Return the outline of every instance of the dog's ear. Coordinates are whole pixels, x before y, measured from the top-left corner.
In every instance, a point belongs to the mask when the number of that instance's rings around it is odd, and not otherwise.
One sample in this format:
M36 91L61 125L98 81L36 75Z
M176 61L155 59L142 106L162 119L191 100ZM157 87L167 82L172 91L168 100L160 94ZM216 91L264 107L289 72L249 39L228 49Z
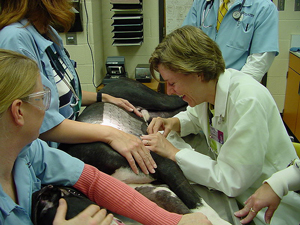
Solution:
M77 190L71 187L61 187L50 185L44 187L40 190L32 194L32 220L34 225L52 225L54 220L59 203L59 198L64 198L68 205L67 213L66 215L66 219L71 219L77 215L90 205L95 203L91 201L83 194Z
M34 225L42 224L45 225L52 225L52 222L55 216L57 207L58 207L59 202L58 202L61 197L61 190L56 187L52 185L47 185L38 191L32 194L32 207L31 218ZM50 220L49 222L47 221Z
M59 189L61 190L62 196L66 201L68 206L67 211L66 218L67 220L71 219L76 216L90 205L93 204L97 204L86 197L83 193L72 187L61 187L60 185Z

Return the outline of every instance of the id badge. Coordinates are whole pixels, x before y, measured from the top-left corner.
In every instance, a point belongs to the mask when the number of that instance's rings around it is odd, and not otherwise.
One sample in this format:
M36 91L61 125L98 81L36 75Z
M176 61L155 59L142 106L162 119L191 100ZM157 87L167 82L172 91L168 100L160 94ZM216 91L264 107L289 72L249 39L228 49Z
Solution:
M210 125L210 138L211 138L216 141L220 143L220 144L224 144L224 139L223 132L215 128Z

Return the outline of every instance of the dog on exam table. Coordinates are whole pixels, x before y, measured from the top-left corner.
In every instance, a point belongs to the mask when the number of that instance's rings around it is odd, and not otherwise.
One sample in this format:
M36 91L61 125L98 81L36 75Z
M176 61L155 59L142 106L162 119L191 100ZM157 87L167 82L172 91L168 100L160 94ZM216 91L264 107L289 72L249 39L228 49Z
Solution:
M60 149L81 160L96 167L101 171L113 176L129 184L137 184L136 190L157 204L169 211L181 214L191 213L191 209L199 208L211 214L213 219L219 217L201 198L193 188L177 164L171 160L162 157L153 152L150 153L158 166L155 174L151 174L147 176L140 171L139 176L133 173L126 159L105 143L99 142L94 143L76 144L61 144ZM123 78L106 85L100 92L127 99L134 105L147 110L149 114L149 121L153 117L170 117L185 109L187 104L177 96L170 96L156 92L136 81ZM95 103L84 110L79 117L78 121L91 123L106 124L107 120L115 127L124 131L138 136L146 133L146 124L143 119L112 104L106 103ZM34 197L32 207L33 221L37 220L35 216L40 215L40 221L45 221L44 219L47 215L50 207L47 203L54 201L53 207L56 213L59 196L64 197L67 201L69 210L74 212L67 212L71 218L92 203L88 200L81 200L86 197L81 194L65 194L66 192L77 193L77 190L70 187L59 187L59 191L54 188L46 187L33 195L40 197ZM168 189L159 185L145 185L138 183L158 183L167 185ZM218 218L216 224L229 224ZM78 199L79 197L81 206L78 207ZM39 213L44 211L44 214ZM53 211L51 217L53 217Z

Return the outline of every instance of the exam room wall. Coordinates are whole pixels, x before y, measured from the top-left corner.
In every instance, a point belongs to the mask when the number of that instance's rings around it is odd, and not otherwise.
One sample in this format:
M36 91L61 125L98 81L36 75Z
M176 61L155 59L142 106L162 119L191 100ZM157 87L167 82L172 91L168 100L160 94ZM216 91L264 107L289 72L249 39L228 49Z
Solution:
M89 19L88 22L88 28L89 42L93 52L95 72L94 82L97 87L103 79L106 73L106 68L105 63L108 56L125 56L125 67L129 77L134 79L135 68L137 64L141 64L148 63L151 54L159 42L159 32L158 25L159 21L158 14L159 13L157 0L144 0L143 3L144 29L144 43L140 46L116 47L112 47L112 22L111 18L114 13L110 11L111 7L110 0L85 0ZM72 59L74 59L77 63L77 71L79 75L83 90L91 91L95 91L92 77L93 67L91 55L89 47L87 43L87 31L86 26L87 20L84 5L84 0L81 0L84 29L84 32L77 32L77 45L66 45L66 35L61 33L62 38L66 48L70 53Z
M149 59L156 46L159 44L159 9L157 0L143 0L143 23L144 25L143 30L144 40L141 46L112 46L112 39L113 35L112 30L112 25L113 21L111 18L114 14L114 12L110 11L112 5L111 5L109 0L102 0L102 8L103 34L103 43L104 57L105 61L108 56L125 56L125 68L128 74L128 78L134 78L135 73L135 69L138 64L145 64L149 62ZM106 69L102 72L106 74Z
M289 59L289 52L291 41L291 35L296 34L300 35L300 11L294 11L295 0L285 0L284 11L279 11L279 49L280 53L275 59L268 73L267 87L272 95L276 102L280 112L282 112L284 108L285 95L286 87L286 77L288 69ZM276 6L278 4L278 0L273 0Z
M103 43L102 14L102 1L110 1L108 0L80 0L81 4L83 25L83 32L76 32L77 40L77 45L66 45L66 34L60 33L61 38L62 37L65 47L69 52L71 56L71 59L75 60L77 64L77 72L81 81L82 89L86 91L90 91L94 92L97 86L101 83L102 79L102 72L105 68L104 58L103 51ZM86 10L88 15L87 19ZM92 50L92 55L90 50L90 49ZM94 79L92 78L94 73Z
M111 5L109 0L86 0L87 9L89 17L89 39L94 56L95 66L95 84L99 85L105 75L106 71L105 63L107 56L125 56L125 66L130 78L134 77L134 70L136 65L142 63L147 63L152 52L159 42L158 19L158 0L143 0L144 28L144 42L141 46L125 47L112 47L111 17L114 13L110 11ZM267 87L276 101L279 111L283 112L284 104L286 85L286 75L288 68L289 54L291 34L300 34L300 11L295 12L294 9L295 0L285 0L285 7L284 11L279 11L279 38L280 54L277 56L268 73ZM84 32L77 32L77 45L64 45L71 54L72 58L78 62L78 73L84 90L94 91L95 89L92 83L92 62L89 48L86 39L86 16L83 9L83 14ZM65 35L62 34L63 40L65 44ZM274 0L275 5L277 5L277 0ZM83 6L83 0L81 0Z

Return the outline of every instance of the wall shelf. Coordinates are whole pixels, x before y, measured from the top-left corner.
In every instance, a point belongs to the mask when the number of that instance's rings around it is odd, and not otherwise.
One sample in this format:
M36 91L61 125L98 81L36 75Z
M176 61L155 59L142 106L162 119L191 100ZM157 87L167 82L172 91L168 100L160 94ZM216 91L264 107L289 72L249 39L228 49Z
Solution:
M115 13L112 17L113 23L110 25L114 28L112 30L113 36L113 41L112 46L128 46L141 45L143 42L143 27L142 0L111 0L112 7L111 11Z

